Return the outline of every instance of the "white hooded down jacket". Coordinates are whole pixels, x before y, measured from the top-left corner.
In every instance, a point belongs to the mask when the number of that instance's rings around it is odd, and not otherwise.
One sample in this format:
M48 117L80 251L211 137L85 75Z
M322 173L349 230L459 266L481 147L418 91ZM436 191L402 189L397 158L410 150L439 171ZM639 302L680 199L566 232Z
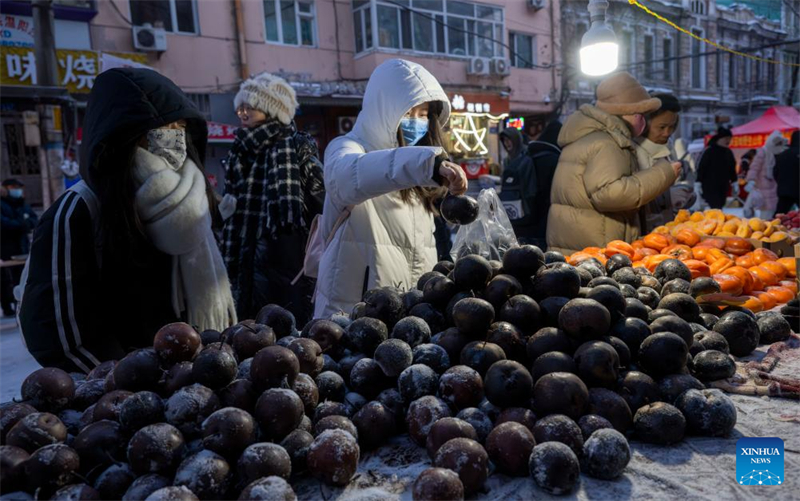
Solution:
M437 147L398 147L397 132L401 119L413 107L426 102L442 101L444 109L439 119L442 125L446 124L450 113L448 98L437 80L421 65L394 58L384 62L374 70L366 87L362 109L351 132L332 141L326 149L324 165L326 196L320 228L323 237L327 239L337 219L348 206L353 206L350 217L339 228L324 253L320 263L315 306L315 318L327 317L340 311L350 312L367 290L383 286L391 286L406 290L414 287L419 276L432 269L436 262L433 218L420 201L402 202L399 190L415 187L437 187L433 179L435 158L444 151Z

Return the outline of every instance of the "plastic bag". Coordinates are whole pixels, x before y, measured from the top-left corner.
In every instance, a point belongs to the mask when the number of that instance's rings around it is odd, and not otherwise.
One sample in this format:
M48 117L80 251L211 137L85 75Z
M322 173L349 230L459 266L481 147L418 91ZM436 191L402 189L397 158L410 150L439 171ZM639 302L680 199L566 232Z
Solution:
M478 196L479 213L476 220L470 224L459 226L451 252L451 256L454 260L465 255L474 254L480 255L489 260L501 260L507 249L518 245L517 240L510 221L495 189L483 189Z

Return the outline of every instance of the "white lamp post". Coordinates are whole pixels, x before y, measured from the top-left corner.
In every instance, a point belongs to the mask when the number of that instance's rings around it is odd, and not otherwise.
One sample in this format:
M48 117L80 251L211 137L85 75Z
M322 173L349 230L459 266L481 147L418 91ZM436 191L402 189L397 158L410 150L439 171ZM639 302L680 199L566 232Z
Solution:
M580 56L581 70L589 76L601 76L610 73L618 67L618 55L619 49L614 32L605 22L607 9L609 5L608 0L590 0L588 7L591 23L591 27L584 35L581 42Z

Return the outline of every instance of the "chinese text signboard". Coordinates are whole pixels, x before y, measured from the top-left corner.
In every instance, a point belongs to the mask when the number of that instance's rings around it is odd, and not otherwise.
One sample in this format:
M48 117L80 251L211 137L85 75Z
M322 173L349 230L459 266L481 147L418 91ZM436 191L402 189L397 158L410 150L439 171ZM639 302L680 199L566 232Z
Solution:
M59 49L56 51L58 66L59 85L67 88L70 93L88 93L93 86L95 77L101 72L100 61L101 54L95 51ZM5 85L33 86L38 84L37 80L35 56L33 48L2 46L0 50L0 81ZM145 55L135 54L114 54L131 60L139 65L146 61Z
M11 15L2 15L0 18L0 43L4 46L29 47L33 47L33 24L29 18Z

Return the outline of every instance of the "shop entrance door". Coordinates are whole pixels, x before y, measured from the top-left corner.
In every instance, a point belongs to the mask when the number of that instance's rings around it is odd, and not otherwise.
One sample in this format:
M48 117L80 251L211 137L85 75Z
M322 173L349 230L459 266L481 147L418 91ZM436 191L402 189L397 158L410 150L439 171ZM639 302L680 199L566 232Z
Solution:
M39 159L39 147L30 147L25 145L22 112L3 112L2 119L1 150L0 154L2 159L0 170L0 178L4 180L10 178L16 178L25 184L25 194L27 202L34 206L40 206L42 202L41 169Z

